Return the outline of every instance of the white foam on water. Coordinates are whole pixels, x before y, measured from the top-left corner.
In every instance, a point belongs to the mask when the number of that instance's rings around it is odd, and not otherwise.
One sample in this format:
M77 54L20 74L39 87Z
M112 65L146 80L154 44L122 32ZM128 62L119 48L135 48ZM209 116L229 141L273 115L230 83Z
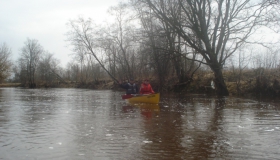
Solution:
M152 141L151 141L145 140L147 141L142 141L147 144L148 143L152 143Z

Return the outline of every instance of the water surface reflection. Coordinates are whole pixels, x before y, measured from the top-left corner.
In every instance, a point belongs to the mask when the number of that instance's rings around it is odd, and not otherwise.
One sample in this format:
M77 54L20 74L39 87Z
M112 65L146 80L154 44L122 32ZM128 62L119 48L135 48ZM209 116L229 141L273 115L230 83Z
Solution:
M0 88L0 159L129 159L246 159L280 159L279 142L280 138L279 134L280 126L279 102L265 102L246 99L209 97L205 95L162 95L160 105L134 104L128 104L120 98L121 92L115 92L108 90L99 91L78 89L32 89Z

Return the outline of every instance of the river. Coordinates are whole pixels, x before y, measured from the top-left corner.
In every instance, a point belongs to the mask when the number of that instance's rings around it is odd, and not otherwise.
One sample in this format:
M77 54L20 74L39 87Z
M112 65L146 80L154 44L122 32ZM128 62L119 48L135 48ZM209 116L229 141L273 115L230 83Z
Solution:
M184 95L162 94L159 105L136 104L128 104L121 99L122 92L107 90L69 89L36 89L0 88L0 159L7 160L25 159L30 160L47 160L51 159L66 160L92 159L97 160L154 160L217 159L280 159L280 122L279 101L263 101L250 99L229 97L220 98L199 94Z

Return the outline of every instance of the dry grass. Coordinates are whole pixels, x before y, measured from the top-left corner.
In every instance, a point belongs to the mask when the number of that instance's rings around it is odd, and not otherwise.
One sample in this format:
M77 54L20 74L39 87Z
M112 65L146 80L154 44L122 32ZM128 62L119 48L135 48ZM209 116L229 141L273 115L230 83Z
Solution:
M0 87L19 87L21 83L2 83L1 82Z

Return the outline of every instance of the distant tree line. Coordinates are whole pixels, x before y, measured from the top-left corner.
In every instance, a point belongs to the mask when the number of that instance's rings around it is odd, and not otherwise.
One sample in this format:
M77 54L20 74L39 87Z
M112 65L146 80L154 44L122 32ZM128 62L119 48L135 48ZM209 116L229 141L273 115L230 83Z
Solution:
M8 44L2 43L4 44L0 44L0 82L2 82L7 79L10 75L10 71L12 64L11 57L11 53L12 53L10 48L6 45Z
M111 7L109 13L114 17L115 21L104 25L97 25L91 19L79 18L69 21L68 26L67 38L72 47L74 60L65 68L59 67L59 61L41 47L37 40L27 39L21 51L21 57L13 68L14 80L26 84L30 87L36 87L37 83L66 82L76 82L84 84L102 79L111 79L118 83L119 80L132 78L136 79L151 78L157 82L159 90L164 90L170 82L180 87L185 87L192 83L195 75L204 70L212 70L217 95L229 95L223 71L230 68L237 75L241 75L241 71L245 68L253 68L256 63L263 63L264 59L260 58L260 51L255 52L253 57L247 47L255 44L267 48L272 48L272 44L265 43L254 37L256 32L263 27L268 28L277 33L279 29L279 5L278 1L270 1L228 0L224 1L194 0L132 0L128 3L121 3L117 6ZM277 56L278 50L273 45L273 50L267 50L266 58L271 53ZM273 62L272 68L279 68L279 62L272 58ZM246 61L250 56L250 61Z

